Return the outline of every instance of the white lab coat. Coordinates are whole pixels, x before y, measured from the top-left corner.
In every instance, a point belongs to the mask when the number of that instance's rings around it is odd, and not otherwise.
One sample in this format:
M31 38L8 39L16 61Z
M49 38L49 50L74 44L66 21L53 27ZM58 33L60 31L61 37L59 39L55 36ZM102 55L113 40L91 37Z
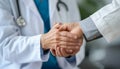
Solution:
M107 41L110 42L120 37L120 29L119 31L120 27L120 0L113 0L112 3L111 3L99 10L97 12L90 16L94 22L100 32Z
M41 33L42 35L44 30L43 21L38 12L33 0L19 0L20 8L22 17L25 19L26 25L23 27L19 27L16 22L16 20L18 17L18 11L16 3L16 0L0 0L0 69L41 69L42 63L47 61L49 57L49 53L45 55L41 56L40 41ZM58 0L49 0L49 4L50 16L51 28L55 22L70 22L79 21L80 18L79 15L78 9L75 0L62 0L67 4L69 8L69 12L66 13L66 10L61 5L61 10L60 14L56 9L56 4ZM85 43L84 41L83 45L80 50L76 55L76 63L74 64L69 63L65 58L61 57L57 57L57 59L59 66L63 69L77 69L77 65L83 60L84 56L84 49Z

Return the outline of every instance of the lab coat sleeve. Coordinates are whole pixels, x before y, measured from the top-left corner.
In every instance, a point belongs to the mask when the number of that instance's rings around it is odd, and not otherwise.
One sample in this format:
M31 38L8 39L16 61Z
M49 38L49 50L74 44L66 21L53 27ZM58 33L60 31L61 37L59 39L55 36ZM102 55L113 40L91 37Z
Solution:
M25 63L39 61L43 62L48 60L49 56L49 53L45 55L41 56L40 40L41 36L42 35L30 36L23 36L21 35L19 27L18 28L15 22L14 18L9 7L9 3L3 3L7 1L0 1L0 55L3 59L11 62L20 63Z
M102 36L98 30L94 23L90 17L89 17L81 21L80 22L80 26L82 30L87 41L95 40L96 39Z
M109 4L102 8L92 15L90 16L93 21L100 32L107 41L110 42L118 38L119 36L120 38L120 33L119 28L120 30L119 26L120 28L120 0L113 0L112 3Z

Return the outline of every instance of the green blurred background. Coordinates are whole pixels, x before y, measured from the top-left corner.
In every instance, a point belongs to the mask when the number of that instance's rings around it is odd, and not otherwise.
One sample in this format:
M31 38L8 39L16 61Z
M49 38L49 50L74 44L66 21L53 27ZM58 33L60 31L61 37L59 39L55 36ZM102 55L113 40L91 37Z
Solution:
M79 7L82 19L83 19L87 17L99 9L111 1L109 0L78 0Z

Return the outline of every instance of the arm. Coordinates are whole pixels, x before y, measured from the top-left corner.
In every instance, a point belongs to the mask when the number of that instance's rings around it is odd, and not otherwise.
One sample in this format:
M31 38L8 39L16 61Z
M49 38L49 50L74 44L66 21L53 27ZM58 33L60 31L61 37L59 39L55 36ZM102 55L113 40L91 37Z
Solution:
M102 8L92 15L90 17L93 21L100 32L107 41L110 42L118 38L119 36L120 38L120 30L119 32L120 22L119 24L120 20L120 13L119 15L120 11L120 0L113 0L112 3L109 4Z
M73 67L81 63L84 57L84 50L85 50L85 40L84 41L82 36L83 34L81 32L82 32L81 29L80 30L79 23L66 23L61 26L59 30L62 31L64 30L64 31L69 31L71 33L77 35L77 38L78 39L76 43L76 45L73 46L74 48L72 48L70 50L72 50L72 53L69 53L69 50L68 49L62 50L60 49L60 50L59 49L57 50L58 52L60 51L63 56L63 54L67 54L68 56L71 56L71 57L65 59L66 59L69 64L71 64ZM67 53L66 50L68 50ZM79 44L78 46L77 43ZM59 53L58 54L59 55ZM75 49L74 48L75 48ZM59 50L59 51L58 51ZM65 51L65 52L64 52Z
M89 41L94 40L100 37L102 37L102 36L98 30L94 23L90 17L89 17L85 19L81 21L80 20L80 25L82 30L84 34L84 36L88 42Z
M119 12L120 14L120 1L118 0L113 0L112 3L109 4L102 8L92 15L86 19L80 22L81 23L81 27L85 36L88 41L91 40L93 40L102 36L109 42L110 42L114 40L119 37L120 37L119 33L120 33L119 29L120 23L119 24L120 20L119 18L120 18Z
M41 35L31 36L27 37L29 36L23 36L21 35L19 27L17 27L15 22L14 20L14 16L13 16L9 5L5 5L7 4L6 1L2 1L2 3L0 0L0 55L6 60L11 62L22 63L32 62L39 61L47 61L48 57L48 54L47 54L43 56L39 55L41 54L40 41Z

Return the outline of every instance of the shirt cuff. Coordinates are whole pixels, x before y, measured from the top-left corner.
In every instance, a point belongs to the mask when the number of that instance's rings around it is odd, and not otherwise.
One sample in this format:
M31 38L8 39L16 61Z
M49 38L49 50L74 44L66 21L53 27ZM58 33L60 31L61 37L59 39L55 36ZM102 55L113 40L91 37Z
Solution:
M43 62L45 62L48 61L49 58L49 53L51 52L49 50L46 50L46 51L44 51L40 42L40 56L41 56L41 58L42 58ZM41 36L40 36L41 37ZM40 39L41 39L41 38ZM41 41L40 41L41 42Z
M76 65L76 56L71 56L73 57L66 58L66 59L70 64L75 65Z
M40 53L41 57L45 57L45 56L49 55L50 50L49 52L49 50L44 51L41 45L40 49Z
M84 34L86 40L89 41L94 40L98 38L102 37L101 33L100 33L94 23L90 17L89 17L81 21L80 22L80 26Z

